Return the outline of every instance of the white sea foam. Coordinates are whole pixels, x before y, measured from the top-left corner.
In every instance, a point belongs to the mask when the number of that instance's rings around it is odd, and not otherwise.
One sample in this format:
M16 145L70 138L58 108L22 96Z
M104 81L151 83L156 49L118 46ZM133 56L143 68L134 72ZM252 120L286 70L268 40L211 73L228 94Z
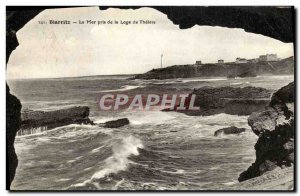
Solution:
M230 83L230 85L240 85L244 83L242 82L237 82L233 83Z
M199 78L197 79L184 79L183 78L182 83L192 82L203 81L223 81L228 79L226 78Z
M123 179L121 180L115 184L114 188L113 189L113 190L117 190L117 188L126 180Z
M151 124L160 124L168 121L175 118L171 113L159 111L148 111L146 112L142 111L138 111L136 112L128 112L128 116L127 114L129 120L132 125Z
M158 82L151 82L154 84L173 84L180 83L197 82L204 82L208 81L206 82L219 81L223 81L228 79L226 78L179 78L175 80L161 80Z
M91 119L95 124L104 123L108 121L116 120L117 119L113 117L103 118L104 117L101 118L91 117Z
M48 136L52 136L49 138L55 139L62 140L74 138L76 140L80 139L78 137L95 135L99 133L108 134L112 131L110 130L95 126L96 125L84 125L72 124L66 126L57 128L54 130L48 131Z
M47 127L37 127L37 128L21 129L17 132L17 137L22 137L30 135L37 135L41 134L46 131L47 131Z
M122 86L122 88L118 89L108 90L98 91L101 92L110 92L121 91L125 91L134 89L138 88L142 88L145 86L138 86L140 85L136 86L130 85L124 85L126 86Z
M231 85L236 85L249 84L248 80L247 82L235 82L229 84Z
M100 151L104 146L99 146L101 147L98 147L90 151L92 152L89 153L96 153Z
M76 187L80 186L84 186L89 183L93 183L95 180L100 179L112 173L118 173L118 172L126 170L131 161L128 158L132 155L139 155L138 149L143 147L141 140L132 136L127 136L129 137L125 137L120 141L115 142L112 148L112 152L113 152L112 156L106 159L104 167L100 170L98 172L94 173L91 179L84 181L84 182L73 185L72 186Z
M67 161L67 163L72 163L76 161L77 160L72 159L72 160Z
M232 182L221 183L228 186L230 186L238 183L238 181L230 181Z
M99 179L111 173L116 173L120 171L126 170L127 167L130 162L128 158L129 158L130 155L139 155L138 148L143 148L143 144L142 144L141 140L138 139L132 136L130 136L122 139L122 141L114 144L112 149L113 153L113 155L104 161L106 162L104 169L101 170L95 173L92 177L92 179Z
M63 182L71 180L70 178L62 178L60 179L54 181L56 182Z

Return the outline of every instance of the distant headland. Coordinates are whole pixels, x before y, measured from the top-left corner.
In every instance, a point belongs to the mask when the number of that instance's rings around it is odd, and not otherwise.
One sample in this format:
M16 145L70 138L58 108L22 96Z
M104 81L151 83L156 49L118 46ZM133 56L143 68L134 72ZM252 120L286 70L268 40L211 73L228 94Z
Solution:
M254 59L236 58L236 62L225 62L220 58L217 63L212 63L204 64L199 60L194 63L196 64L179 65L175 65L163 68L157 69L153 69L150 71L143 74L136 75L131 79L166 79L179 78L202 77L226 77L230 78L241 77L254 77L258 75L263 75L270 74L275 75L290 74L294 74L294 58L293 56L283 59L279 59L276 54L268 54L264 55L260 55L259 58Z

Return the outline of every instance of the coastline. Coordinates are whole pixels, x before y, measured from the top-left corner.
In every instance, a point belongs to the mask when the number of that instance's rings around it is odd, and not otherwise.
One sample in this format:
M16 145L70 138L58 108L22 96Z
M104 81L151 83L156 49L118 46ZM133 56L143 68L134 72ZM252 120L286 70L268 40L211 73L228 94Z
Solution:
M278 168L274 170L268 172L261 176L256 177L236 184L228 187L228 190L257 190L268 191L281 190L293 191L294 189L294 168L292 167L288 167L283 169Z

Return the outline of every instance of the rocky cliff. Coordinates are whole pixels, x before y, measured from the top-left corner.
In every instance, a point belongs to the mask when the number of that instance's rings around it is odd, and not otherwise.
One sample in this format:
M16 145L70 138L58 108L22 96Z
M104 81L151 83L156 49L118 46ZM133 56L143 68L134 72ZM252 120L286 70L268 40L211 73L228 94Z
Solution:
M255 77L256 75L271 74L294 74L294 57L290 57L276 62L263 62L253 63L237 64L233 63L219 64L214 64L192 65L176 65L159 69L154 69L146 73L134 76L134 79L166 79L179 78L202 77Z
M272 97L268 109L264 111L252 113L247 122L255 134L259 136L258 140L255 146L256 154L256 160L247 170L240 174L239 181L242 181L259 176L271 170L278 168L283 168L292 166L294 162L294 89L294 81L288 85L275 92Z

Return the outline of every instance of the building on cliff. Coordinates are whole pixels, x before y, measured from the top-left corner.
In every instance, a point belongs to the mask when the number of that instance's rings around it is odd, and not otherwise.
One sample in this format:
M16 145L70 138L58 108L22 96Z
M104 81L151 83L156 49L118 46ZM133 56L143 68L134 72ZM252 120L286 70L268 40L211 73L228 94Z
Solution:
M200 61L199 59L197 62L196 60L196 65L201 65L202 63L201 59Z
M246 61L249 63L258 63L258 58L253 58L255 59L250 59Z
M218 62L218 64L224 64L224 60L223 59L219 59Z
M260 61L258 62L266 62L275 61L279 61L279 57L278 59L277 54L267 54L265 55L260 55L258 60Z
M236 58L235 64L236 63L237 64L241 64L249 62L246 60L248 59L242 58L238 58L240 57Z

